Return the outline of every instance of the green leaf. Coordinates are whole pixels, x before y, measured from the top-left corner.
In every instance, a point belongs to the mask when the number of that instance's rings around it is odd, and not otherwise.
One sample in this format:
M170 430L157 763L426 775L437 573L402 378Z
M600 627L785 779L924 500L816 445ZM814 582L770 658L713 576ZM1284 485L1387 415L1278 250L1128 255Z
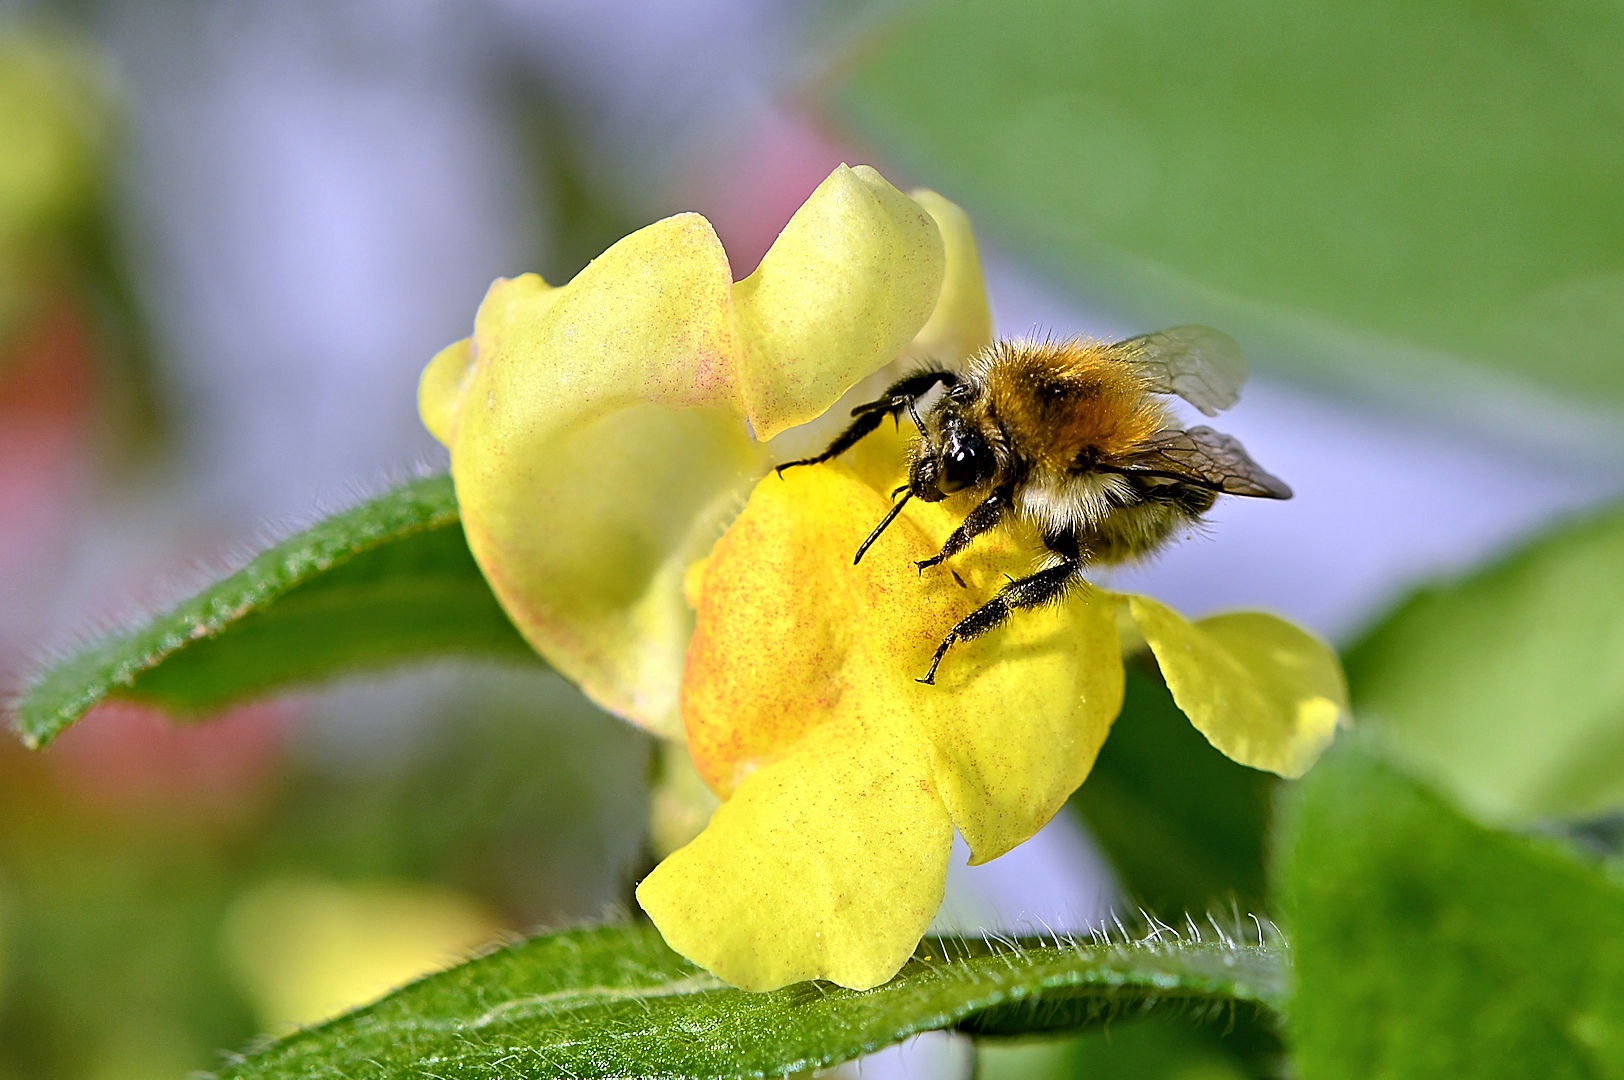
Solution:
M977 1048L976 1080L1076 1080L1080 1078L1131 1078L1135 1080L1245 1080L1250 1076L1281 1076L1280 1068L1246 1069L1221 1048L1231 1035L1227 1020L1197 1027L1188 1018L1161 1015L1115 1021L1109 1028L1061 1039L983 1041Z
M25 742L40 748L105 697L148 701L180 716L198 716L247 698L349 672L451 654L534 661L534 656L502 613L465 545L450 479L442 476L411 482L383 496L325 520L265 551L239 570L141 626L97 641L35 675L15 706L16 724Z
M1556 843L1491 831L1467 820L1440 799L1414 785L1358 744L1335 750L1297 786L1280 848L1279 882L1298 984L1289 1013L1297 1065L1304 1078L1574 1078L1624 1075L1624 891Z
M1123 708L1089 777L1069 802L1109 858L1130 904L1144 907L1172 926L1182 927L1187 912L1205 934L1209 929L1205 916L1216 911L1220 926L1233 926L1238 918L1265 911L1265 842L1272 796L1282 782L1275 776L1235 764L1211 746L1179 709L1161 678L1140 664L1128 665ZM1006 1065L987 1064L987 1076L1006 1066L1016 1076L1026 1066L1035 1077L1046 1067L1056 1076L1122 1075L1139 1077L1196 1075L1221 1077L1237 1070L1246 1075L1272 1075L1281 1050L1272 1017L1241 1012L1227 1017L1221 1031L1169 1020L1148 1031L1111 1029L1108 1039L1089 1035L1066 1047L1030 1048L1026 1057L1012 1051Z
M1624 505L1549 532L1502 560L1466 578L1420 590L1367 633L1346 656L1356 716L1379 721L1410 766L1444 786L1476 813L1496 820L1517 821L1536 816L1586 814L1624 805L1624 572Z
M855 992L820 983L804 983L762 995L731 989L672 953L650 927L612 926L540 937L424 979L366 1008L278 1042L227 1067L219 1076L245 1080L389 1077L774 1077L848 1060L922 1031L956 1026L1003 1033L1073 1027L1115 1008L1235 1001L1277 1002L1284 989L1284 957L1274 948L1223 945L1016 943L929 939L896 979L873 991Z
M1199 919L1211 909L1228 911L1232 903L1244 911L1262 911L1264 887L1264 840L1271 794L1279 783L1273 776L1232 763L1209 744L1178 709L1161 680L1129 666L1123 708L1090 775L1071 801L1111 860L1131 900L1175 923L1187 911Z
M1606 0L1519 3L1259 0L1217 5L1197 0L949 0L913 8L913 17L861 53L840 101L849 115L895 158L1101 295L1129 304L1148 326L1202 320L1275 347L1281 359L1326 366L1338 351L1350 361L1344 378L1364 380L1376 367L1412 393L1420 379L1455 375L1447 356L1471 358L1594 399L1624 403L1624 141L1616 137L1624 122L1624 8Z

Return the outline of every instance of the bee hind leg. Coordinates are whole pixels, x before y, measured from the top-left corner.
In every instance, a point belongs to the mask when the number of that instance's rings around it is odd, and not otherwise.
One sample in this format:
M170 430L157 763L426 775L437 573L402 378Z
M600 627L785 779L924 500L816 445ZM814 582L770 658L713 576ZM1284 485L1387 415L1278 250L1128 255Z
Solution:
M1003 624L1015 610L1040 606L1058 599L1080 578L1084 560L1078 555L1063 554L1059 563L1007 584L989 601L969 614L954 627L939 645L927 674L915 681L933 686L938 668L949 648L958 641L969 640Z
M881 397L852 409L853 422L820 454L813 457L786 462L777 466L775 470L778 474L789 468L823 463L836 457L874 431L887 416L898 417L938 384L953 386L959 381L956 373L943 369L927 369L906 376L891 385Z

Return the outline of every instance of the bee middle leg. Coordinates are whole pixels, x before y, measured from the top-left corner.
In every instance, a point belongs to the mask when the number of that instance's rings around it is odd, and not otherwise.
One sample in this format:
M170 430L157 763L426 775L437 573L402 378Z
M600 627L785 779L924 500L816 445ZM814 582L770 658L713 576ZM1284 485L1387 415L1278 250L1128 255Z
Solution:
M961 620L949 633L938 647L926 676L915 681L933 686L937 670L949 648L957 642L974 638L1004 623L1015 610L1040 606L1060 598L1080 577L1084 562L1079 554L1061 555L1063 561L1006 585L996 596Z
M851 414L855 419L822 453L813 457L786 462L777 466L775 471L780 474L788 468L822 463L832 459L853 446L875 430L887 416L898 417L921 397L941 383L952 387L960 380L956 374L945 369L926 369L906 376L893 383L879 399L854 407Z
M969 513L957 528L949 535L940 551L934 556L916 562L916 566L921 573L963 550L972 540L994 528L1009 510L1013 497L1013 491L1007 487L995 490Z

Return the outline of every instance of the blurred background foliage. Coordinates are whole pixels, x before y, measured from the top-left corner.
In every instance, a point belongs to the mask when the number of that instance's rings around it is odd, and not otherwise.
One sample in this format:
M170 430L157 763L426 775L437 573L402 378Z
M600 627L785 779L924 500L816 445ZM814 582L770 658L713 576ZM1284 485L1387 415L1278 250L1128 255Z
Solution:
M1617 866L1624 785L1624 330L1624 13L1603 0L1538 5L1122 2L737 3L312 2L233 10L176 0L0 5L0 668L17 674L86 631L158 602L148 580L203 581L258 531L277 532L439 456L412 408L421 363L465 328L489 279L533 268L560 282L631 227L682 208L710 215L743 276L806 194L838 160L872 161L901 184L931 185L968 207L982 232L1001 329L1118 334L1190 320L1219 324L1248 344L1259 374L1228 426L1300 493L1292 505L1225 509L1215 532L1120 580L1192 610L1271 604L1344 644L1357 713L1400 761L1478 819L1580 844L1598 866ZM621 903L643 865L652 747L541 671L462 666L416 671L240 707L210 725L176 730L133 704L107 705L40 757L0 744L0 1077L169 1077L501 935L597 916ZM1153 669L1134 669L1119 729L1056 830L954 888L982 894L984 918L1084 924L1110 899L1229 927L1282 904L1267 830L1281 784L1225 763L1175 714ZM1121 1019L1104 1035L985 1046L982 1075L1269 1076L1285 1051L1268 1020ZM1388 849L1336 845L1369 829L1390 781L1352 769L1333 775L1298 829L1327 846L1323 874L1371 903L1435 887L1381 876ZM1438 826L1456 850L1537 882L1550 869L1460 826ZM1372 949L1369 984L1404 970L1406 956ZM1610 909L1611 894L1589 883L1583 917ZM376 980L347 987L329 972L370 968Z
M355 686L310 704L282 703L241 708L205 727L178 729L136 705L110 706L68 734L41 760L12 743L0 755L0 897L4 897L6 961L0 999L0 1076L181 1076L261 1033L319 1019L522 929L595 918L623 910L643 865L648 741L626 725L609 723L555 676L498 669L428 672L397 686ZM380 696L417 723L382 739L353 731L355 715L376 712Z
M1615 193L1624 174L1624 146L1615 136L1624 100L1617 47L1624 34L1624 12L1609 4L1367 3L1352 9L1265 0L1219 9L1190 0L1129 4L955 2L934 5L867 58L840 95L861 127L916 170L951 185L1065 276L1158 325L1196 319L1239 328L1267 359L1345 385L1369 380L1340 369L1356 354L1399 395L1441 387L1452 399L1463 359L1566 394L1624 404L1624 211Z

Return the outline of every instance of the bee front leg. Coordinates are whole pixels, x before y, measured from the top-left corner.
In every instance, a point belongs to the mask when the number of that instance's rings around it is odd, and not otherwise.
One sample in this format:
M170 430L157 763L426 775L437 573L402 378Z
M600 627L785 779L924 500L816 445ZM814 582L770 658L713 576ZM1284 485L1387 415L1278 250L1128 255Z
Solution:
M852 410L853 422L835 438L824 452L813 457L786 462L777 466L775 471L780 474L788 468L822 463L833 459L874 431L887 416L898 417L919 399L940 383L951 387L960 380L956 373L943 369L927 369L899 379L879 399L857 406Z
M938 564L962 550L975 538L991 530L1000 522L1012 503L1013 493L1010 488L1002 488L994 491L968 514L960 525L949 535L942 548L935 556L915 562L919 572Z
M1062 555L1063 561L1006 585L996 596L961 620L949 633L937 649L927 674L916 682L933 685L937 670L948 649L956 642L976 637L1004 623L1015 610L1043 605L1059 598L1080 578L1084 560L1077 555Z

